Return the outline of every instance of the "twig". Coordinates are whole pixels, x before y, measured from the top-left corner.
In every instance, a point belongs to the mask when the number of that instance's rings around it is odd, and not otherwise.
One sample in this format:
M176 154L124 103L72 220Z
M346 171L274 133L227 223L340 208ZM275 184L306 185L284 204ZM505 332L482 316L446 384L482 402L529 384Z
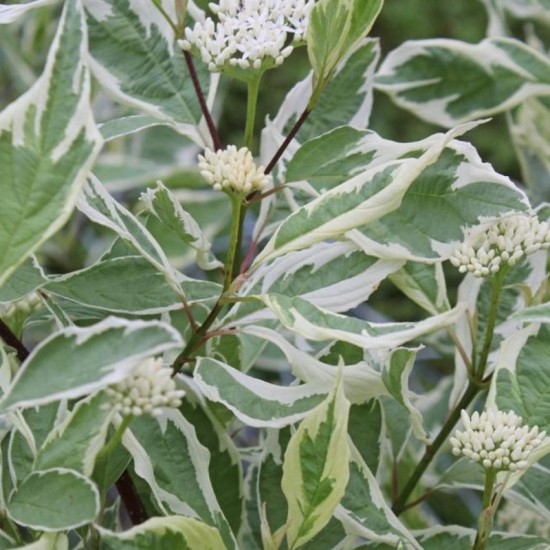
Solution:
M223 147L213 120L210 113L200 84L191 53L187 51L183 51L186 62L193 84L200 106L202 112L212 139L215 150L219 150Z
M125 470L115 484L121 498L125 506L127 512L133 525L139 524L144 522L148 519L148 515L139 497L133 482L127 470Z
M22 362L29 356L29 352L23 344L5 323L0 319L0 336L6 344L16 350L17 355L18 359Z
M264 173L267 174L271 173L271 172L282 155L290 143L302 126L308 117L311 111L307 106L299 118L294 125L287 136L266 167Z

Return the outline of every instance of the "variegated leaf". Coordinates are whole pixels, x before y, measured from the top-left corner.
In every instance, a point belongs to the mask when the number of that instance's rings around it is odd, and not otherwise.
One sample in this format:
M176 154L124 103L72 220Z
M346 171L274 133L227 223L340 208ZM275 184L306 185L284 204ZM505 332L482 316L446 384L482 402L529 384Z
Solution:
M543 201L550 201L550 190L548 184L550 176L550 152L547 145L550 141L550 100L546 97L533 97L524 101L510 113L507 119L510 133L520 165L522 173L522 180L528 188L529 194L533 202L537 204Z
M29 11L56 3L58 0L35 0L24 3L9 5L4 5L0 6L0 25L12 23L21 17Z
M143 359L183 345L180 337L173 327L154 321L130 321L111 317L89 328L70 327L53 334L38 345L18 371L9 389L0 402L0 410L4 411L17 407L30 407L66 398L76 398L103 388L128 376Z
M200 520L217 529L227 548L236 548L236 541L218 503L210 481L208 468L210 459L210 452L198 441L194 427L176 410L168 409L159 418L143 417L135 418L123 437L123 444L132 456L136 474L144 479L149 486L159 507L164 514L179 514Z
M550 404L545 397L550 390L550 326L542 325L538 330L535 325L514 333L502 344L497 362L497 367L493 376L490 400L498 409L506 411L512 410L522 417L524 423L531 426L538 425L540 429L550 433Z
M179 409L185 419L193 425L199 442L210 451L209 476L218 502L233 532L238 535L243 525L244 519L244 494L242 461L238 448L223 424L216 416L210 404L202 395L199 389L188 376L178 375L177 380L185 390L185 399Z
M150 315L172 310L177 310L183 307L181 298L167 282L164 274L154 267L151 263L141 256L125 256L99 262L85 269L57 277L46 285L47 290L56 295L89 307L120 313ZM221 293L221 285L207 281L190 279L182 276L179 282L189 304L216 299Z
M405 193L399 208L346 235L368 254L390 259L406 259L425 262L448 257L471 230L492 218L514 211L521 211L530 207L526 196L510 179L499 174L488 164L482 162L474 146L453 140L434 163L424 169ZM399 143L384 139L373 131L360 131L348 126L343 126L313 139L304 144L289 163L286 176L291 185L292 200L299 206L324 195L353 176L401 158L417 158L441 137L436 135L417 142ZM429 210L430 216L417 215Z
M285 452L281 487L288 503L288 516L286 526L286 535L289 548L298 548L314 537L329 521L336 507L343 496L349 477L349 450L347 430L348 413L350 405L344 395L340 376L338 377L335 388L325 400L309 413L292 436Z
M305 416L325 399L330 387L325 384L311 383L298 386L285 387L272 384L256 379L213 359L202 357L198 359L194 375L195 382L205 397L212 401L222 403L247 425L259 427L282 427L296 422Z
M383 4L383 0L321 0L316 2L311 12L307 35L307 42L308 56L314 73L313 88L313 95L316 100L336 67L349 51L354 49L369 32Z
M476 534L474 530L456 526L438 526L432 528L417 532L415 534L423 550L440 550L444 548L451 548L454 550L471 550ZM488 549L503 550L533 550L542 544L546 544L547 541L542 537L531 536L527 535L512 535L504 533L492 532L488 540ZM373 546L377 550L382 550L384 547Z
M18 268L4 283L0 288L0 303L9 303L23 298L28 294L43 286L48 281L41 267L33 255L22 264Z
M142 201L147 209L160 221L165 229L173 231L184 244L195 250L199 267L205 270L210 270L222 267L224 265L212 255L210 243L193 217L183 209L180 203L170 191L162 182L158 181L156 189L148 189L142 196Z
M489 38L476 45L448 39L436 39L405 42L387 56L377 73L376 86L390 95L397 104L427 121L444 126L450 127L467 120L471 120L511 109L532 96L550 95L550 62L541 53L517 40L509 38Z
M105 441L113 410L109 399L103 391L84 400L78 402L67 418L51 432L38 452L33 466L34 470L45 470L57 467L69 468L88 477L92 475L96 456L101 449Z
M90 79L85 62L87 51L86 29L80 4L75 0L65 2L65 8L42 75L29 91L0 113L0 175L2 198L0 205L0 217L3 221L0 230L0 286L25 259L64 224L71 212L78 193L101 145L102 140L93 120L89 101Z
M170 516L159 518L153 518L122 533L116 533L100 527L98 529L101 535L101 546L107 550L165 549L192 550L199 548L205 550L223 550L227 548L222 539L218 530L206 524L195 519L178 516Z
M239 296L251 296L259 294L274 293L292 297L299 296L319 306L336 312L347 311L366 301L384 279L402 266L403 262L399 260L381 260L367 255L351 242L333 242L331 243L318 243L305 250L290 253L266 265L260 266L245 282L239 290ZM231 319L244 320L256 315L261 319L262 313L257 311L262 306L254 302L243 302L236 305L228 316Z
M449 143L456 137L478 124L471 123L461 126L443 135L438 135L424 153L418 158L403 158L381 164L367 170L329 190L297 210L281 223L273 235L253 263L253 267L257 267L261 263L292 251L306 248L314 244L325 240L342 238L352 230L369 224L398 208L406 192L427 167L435 163Z
M417 350L413 350L404 348L399 348L392 351L382 377L391 395L400 405L406 409L409 415L413 432L416 438L427 445L431 445L431 439L425 428L422 415L412 402L412 393L409 388L409 379L416 357Z
M5 547L1 546L2 550L5 548L13 550L69 550L69 543L67 535L61 532L54 532L52 533L45 533L37 540L24 546L13 547L13 544Z
M252 325L241 328L241 332L269 342L278 348L284 355L286 360L290 366L293 375L309 384L321 384L327 388L333 386L338 375L338 367L320 360L290 344L279 332L265 327ZM359 362L345 365L341 374L346 397L351 403L360 404L380 395L388 395L388 391L382 380L381 371L364 361ZM339 354L338 359L342 356Z
M368 124L373 98L373 88L374 70L380 56L380 48L375 40L365 39L361 46L340 62L314 109L289 145L273 172L281 179L285 171L285 165L293 156L299 145L342 124L349 124L357 128L365 128ZM264 165L268 163L284 140L292 126L307 106L311 93L313 76L311 72L305 79L296 84L287 95L273 121L268 118L261 135L260 159ZM286 190L279 199L279 193L262 199L259 216L255 228L256 237L265 230L269 235L275 226L285 218L287 214L297 207L291 196Z
M10 497L6 506L6 511L10 518L21 525L42 531L59 531L75 528L93 521L99 510L99 495L97 489L90 480L75 471L64 468L57 468L41 471L36 471L29 475Z
M394 548L398 548L401 543L406 548L418 550L423 550L408 529L399 521L386 502L377 481L355 449L352 449L352 459L349 465L349 478L344 495L335 512L335 517L342 522L347 532L364 538L372 542L381 542L389 544Z
M340 340L368 349L386 349L399 346L411 340L454 323L464 313L465 305L460 303L453 309L418 322L384 323L373 323L356 318L334 313L314 305L307 301L300 298L290 298L280 295L268 294L257 297L267 305L283 325L294 332L312 340Z
M86 184L77 202L77 206L80 211L93 221L110 229L116 233L133 247L165 276L166 280L179 295L184 296L180 283L183 276L177 273L168 260L163 250L151 234L139 220L129 211L119 203L113 199L96 177L92 175Z
M90 39L91 69L103 87L120 101L168 123L181 133L188 136L202 146L211 145L208 132L201 131L198 127L202 116L197 98L181 50L176 43L173 29L152 1L144 0L116 0L109 2L102 0L84 0ZM200 74L203 90L209 91L209 73L203 69Z
M164 124L163 122L157 118L149 115L129 115L107 121L99 125L99 130L105 142L109 141L138 132L151 127Z

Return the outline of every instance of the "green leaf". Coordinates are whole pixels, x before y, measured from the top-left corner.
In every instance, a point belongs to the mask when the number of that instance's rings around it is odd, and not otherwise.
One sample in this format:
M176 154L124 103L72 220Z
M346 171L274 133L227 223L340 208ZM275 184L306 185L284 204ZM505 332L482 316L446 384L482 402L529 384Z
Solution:
M293 549L303 545L320 531L329 521L344 492L349 476L348 460L349 454L347 424L350 405L344 395L340 376L332 393L305 418L290 439L284 458L282 484L282 489L288 503L287 534L288 547Z
M72 301L91 307L119 313L150 315L172 310L182 309L183 305L179 296L166 280L165 275L144 258L140 256L125 256L99 262L85 269L57 277L45 287L52 293ZM221 294L221 286L213 282L182 278L180 284L189 304L215 299Z
M115 533L102 528L98 528L101 535L102 547L108 550L194 550L199 548L206 550L223 550L227 548L217 530L195 519L178 516L170 516L159 518L152 518L141 524L123 533Z
M406 42L388 55L379 69L376 81L377 87L390 95L397 104L429 122L450 127L467 120L471 120L511 109L534 95L550 95L550 61L536 50L517 40L503 37L487 39L478 44L469 44L459 41L444 39L421 40Z
M44 72L30 90L0 114L0 180L2 184L2 200L0 204L0 217L3 221L0 227L0 286L26 258L59 229L67 220L73 208L78 193L101 145L101 138L92 118L89 101L90 77L84 61L87 57L86 42L86 30L79 2L71 0L66 3L56 36L50 49Z
M285 387L265 382L249 376L218 361L208 358L202 357L198 359L194 375L194 379L204 396L212 401L222 403L247 425L259 427L281 427L294 423L303 417L326 398L327 386L313 383L297 386Z
M31 257L18 267L18 268L4 283L0 288L0 303L6 303L15 301L23 298L28 294L38 289L46 283L47 279L42 269L34 257Z
M193 426L177 410L167 410L159 418L141 417L134 418L130 427L124 435L123 443L133 457L136 474L144 479L150 487L161 510L166 514L173 513L198 518L219 530L227 547L235 547L233 535L217 501L210 481L208 468L210 459L209 451L198 440Z
M6 510L11 519L21 525L43 531L57 531L74 528L92 522L99 511L99 495L95 486L86 478L73 470L61 468L32 472L11 496L7 503Z
M176 130L192 139L202 146L211 146L209 134L197 128L202 116L200 109L181 49L177 46L173 30L151 0L114 0L106 4L101 0L84 0L84 5L88 22L92 71L103 87L120 101L172 125ZM208 94L209 82L209 73L201 66L200 71L202 89Z
M113 410L109 399L103 391L97 394L79 402L74 408L71 413L48 437L38 452L34 465L34 470L45 470L57 467L69 468L88 477L92 476L96 455L101 449L105 441Z
M308 55L314 74L314 95L319 93L337 65L349 51L354 49L368 33L382 7L383 0L321 0L314 5L311 13L307 36Z
M154 321L128 321L111 317L89 328L70 327L52 335L36 347L17 373L8 391L0 402L0 409L4 411L16 407L25 408L66 398L80 397L119 381L126 377L143 359L183 345L178 333L168 325Z
M164 184L158 180L156 189L148 189L142 196L142 201L147 209L159 220L163 227L164 231L172 231L188 247L195 249L199 267L204 270L210 270L222 267L222 263L214 258L210 250L211 244L193 217L183 209L180 203Z
M280 224L271 238L255 260L252 267L257 267L261 263L292 251L306 248L316 243L329 239L341 239L351 230L365 226L399 208L404 195L426 168L435 163L453 138L474 126L464 125L446 134L433 137L430 145L419 158L401 158L382 163L368 169L323 193L294 212Z

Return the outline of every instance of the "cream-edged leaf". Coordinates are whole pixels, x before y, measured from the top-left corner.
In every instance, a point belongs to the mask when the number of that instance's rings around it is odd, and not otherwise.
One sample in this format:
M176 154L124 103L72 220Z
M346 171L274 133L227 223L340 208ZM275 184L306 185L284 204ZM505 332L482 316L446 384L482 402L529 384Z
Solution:
M72 211L78 193L100 148L102 140L93 120L90 104L90 78L86 64L87 48L86 28L80 3L75 0L66 2L55 38L49 52L44 72L30 90L0 113L0 176L2 199L0 203L0 286L23 261L64 224Z
M110 317L95 325L87 328L69 327L53 334L38 345L22 365L0 403L0 409L4 411L18 407L31 407L66 398L76 398L93 392L121 380L130 374L143 359L182 346L182 341L178 333L171 326L155 321L131 321Z
M349 448L347 430L347 424L350 405L344 395L341 378L338 377L335 387L326 399L309 413L292 436L285 452L281 487L288 503L288 515L286 527L286 535L289 548L298 548L311 539L328 523L334 511L344 494L349 476Z

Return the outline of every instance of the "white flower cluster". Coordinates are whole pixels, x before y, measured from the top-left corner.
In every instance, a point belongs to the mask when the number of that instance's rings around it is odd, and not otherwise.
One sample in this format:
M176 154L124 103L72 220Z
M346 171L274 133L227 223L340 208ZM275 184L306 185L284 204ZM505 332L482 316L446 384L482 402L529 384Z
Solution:
M237 66L243 69L253 68L258 70L266 59L279 66L293 50L293 46L288 43L302 40L306 32L310 13L315 0L220 0L219 4L208 4L218 18L218 22L214 22L211 18L207 18L204 23L197 22L194 27L185 29L185 40L178 41L183 50L195 50L211 71L221 71L225 65Z
M550 229L547 222L540 222L536 216L515 215L506 218L493 225L473 244L463 243L450 258L451 263L462 273L471 272L477 277L483 277L498 272L502 264L514 265L522 257L533 253L540 249L550 249Z
M215 152L207 148L204 155L199 155L199 167L201 175L217 190L229 190L237 193L248 194L257 191L261 191L271 180L271 176L265 175L263 166L256 166L250 150L244 147L237 150L236 146L230 145L226 149Z
M547 434L543 431L539 433L539 428L521 425L523 419L512 411L506 412L491 410L482 413L474 412L471 417L463 409L461 413L464 431L457 430L454 437L450 438L452 446L452 451L455 456L463 455L487 468L503 471L514 471L528 468L527 459L534 449L541 444Z
M530 509L511 500L507 500L499 510L497 517L497 522L500 528L508 532L513 533L525 534L530 533L543 537L550 540L550 524L547 520Z
M106 389L106 393L111 397L115 410L124 416L148 414L155 416L160 415L162 407L179 407L185 391L176 389L175 381L171 378L172 370L168 367L163 366L161 358L149 358L142 363L131 375L117 384Z

